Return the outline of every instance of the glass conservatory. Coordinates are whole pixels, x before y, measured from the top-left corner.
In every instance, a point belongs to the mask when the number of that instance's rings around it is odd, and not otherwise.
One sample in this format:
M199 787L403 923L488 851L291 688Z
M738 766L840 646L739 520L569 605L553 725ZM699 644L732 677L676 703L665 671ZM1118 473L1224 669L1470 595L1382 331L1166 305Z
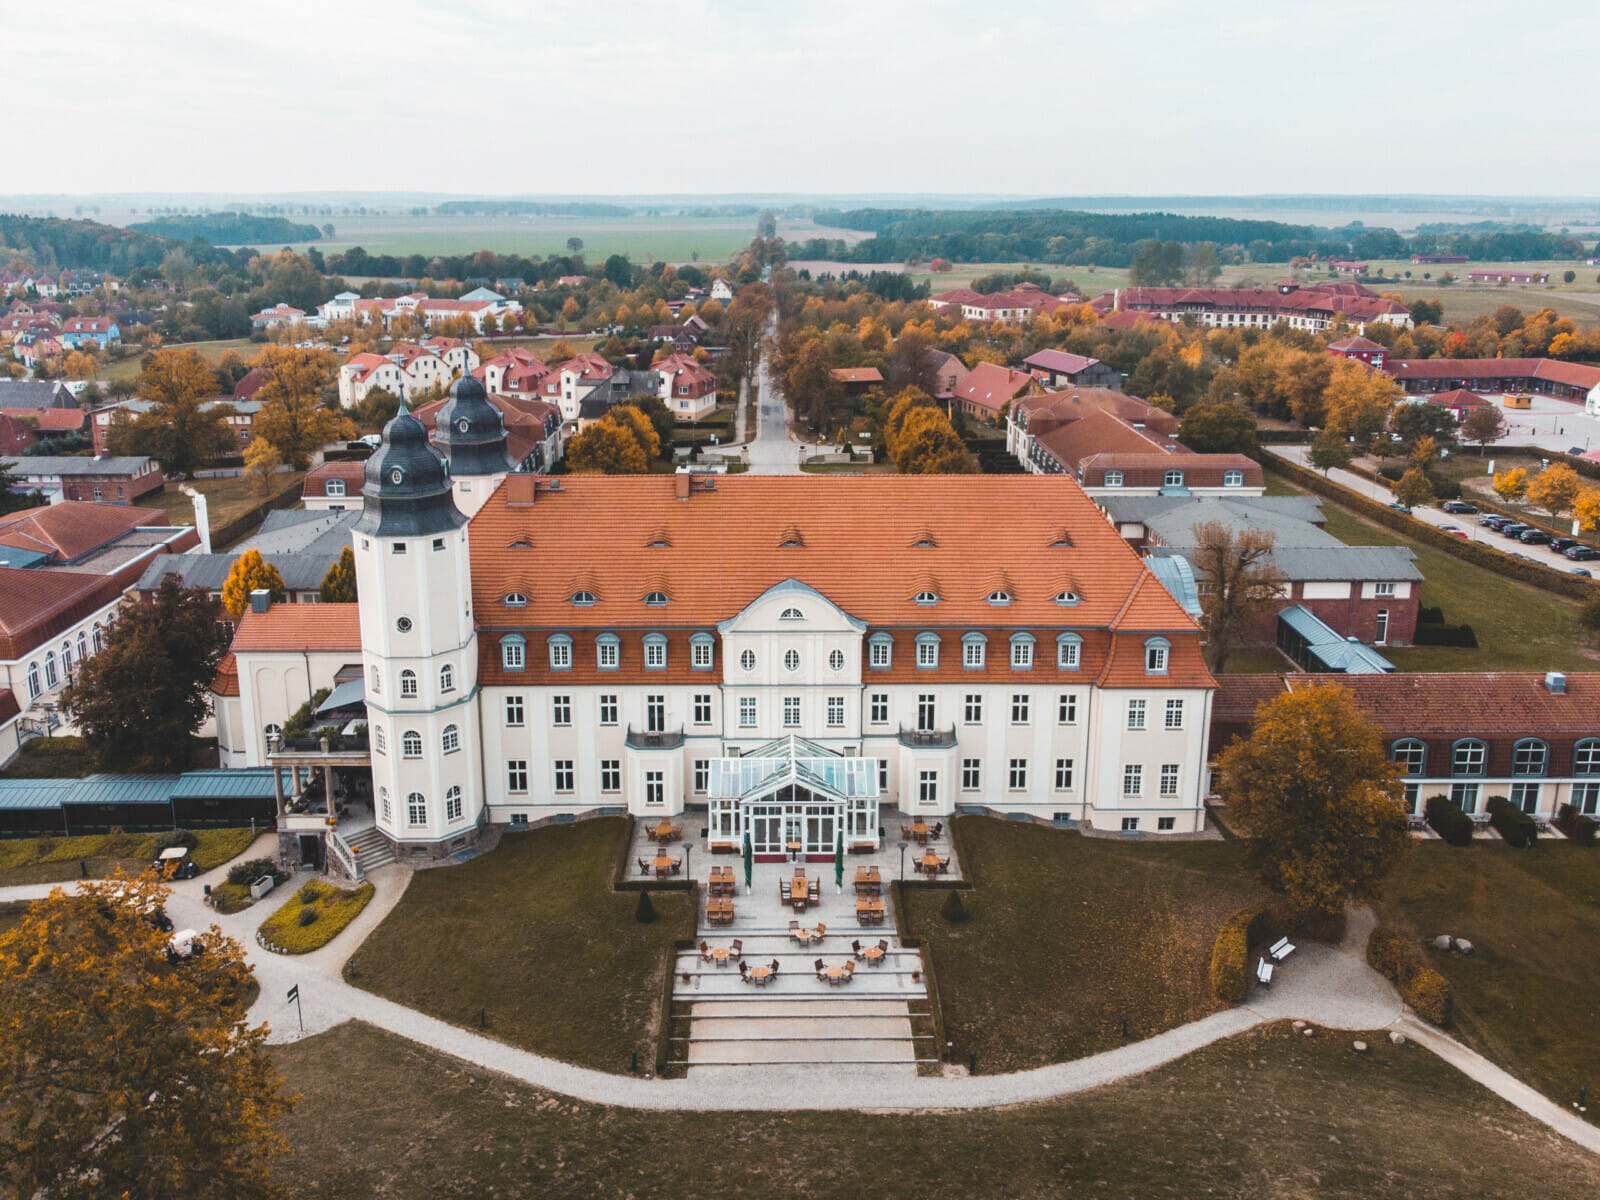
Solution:
M877 759L844 756L806 739L792 736L755 748L743 756L711 760L707 792L710 838L714 841L733 840L739 847L748 833L754 860L771 862L798 856L808 861L832 861L839 843L871 842L875 848L879 845Z

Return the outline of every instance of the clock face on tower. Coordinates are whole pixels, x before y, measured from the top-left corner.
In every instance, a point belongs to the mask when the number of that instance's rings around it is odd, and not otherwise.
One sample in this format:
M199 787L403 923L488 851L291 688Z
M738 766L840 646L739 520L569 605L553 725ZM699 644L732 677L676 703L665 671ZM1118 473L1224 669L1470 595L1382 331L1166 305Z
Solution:
M397 485L402 483L404 478L404 472L401 467L397 466L391 470L390 475L391 482Z

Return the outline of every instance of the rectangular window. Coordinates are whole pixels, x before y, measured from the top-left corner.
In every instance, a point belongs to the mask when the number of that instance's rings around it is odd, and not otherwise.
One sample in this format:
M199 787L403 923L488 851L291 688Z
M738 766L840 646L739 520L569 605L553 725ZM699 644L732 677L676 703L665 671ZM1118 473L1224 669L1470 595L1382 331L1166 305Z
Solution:
M1581 814L1593 816L1600 810L1600 783L1587 782L1573 785L1571 792L1571 803Z
M1374 584L1374 597L1394 597L1396 593L1395 583L1391 582L1382 582Z
M919 668L935 668L938 664L938 653L939 645L937 641L930 640L917 642L917 664Z
M571 793L574 789L574 773L572 760L554 760L553 767L554 790L558 793Z
M710 669L712 665L712 644L708 642L695 642L691 648L691 664L694 669Z
M621 788L620 769L620 760L600 760L600 788L602 792L613 793L620 792Z
M1451 801L1465 813L1470 814L1476 812L1479 790L1479 785L1475 783L1456 783L1452 784L1450 796Z
M523 727L525 720L524 702L522 695L505 696L505 720L507 725L511 727Z
M1171 831L1175 830L1175 817L1158 817L1158 831Z
M598 646L598 666L602 669L616 669L619 664L619 644L614 642L601 642Z
M660 669L665 667L666 647L664 643L658 642L650 642L645 645L646 657L645 666L650 669Z
M708 694L695 694L693 698L693 720L695 725L706 725L711 723L712 717L712 696Z
M660 771L647 771L645 775L645 802L647 806L660 806L664 804L664 773Z
M1537 783L1513 783L1510 790L1510 801L1526 814L1533 814L1538 811L1541 785Z
M1032 642L1014 642L1011 647L1011 664L1013 669L1027 670L1032 668L1034 647Z
M1121 820L1121 832L1137 832L1139 827L1139 817L1123 817Z
M981 694L966 694L964 705L964 723L969 724L980 724L983 719L983 699Z
M526 793L528 789L528 773L526 760L507 760L507 790L514 793Z
M392 544L391 553L395 555L404 555L406 552L406 543L402 542L396 542Z
M1059 758L1055 760L1054 785L1056 790L1061 791L1071 790L1073 786L1073 760L1069 758Z
M984 666L985 658L985 645L982 641L974 640L963 643L963 660L965 668L974 669L979 669Z
M927 732L933 731L936 726L936 709L935 696L931 694L918 694L918 720L917 727L918 731Z
M878 759L878 769L879 789L881 794L887 794L889 783L889 763L887 759Z
M919 776L919 802L924 805L936 805L938 801L938 776L936 771L920 771Z
M880 669L889 667L891 663L891 643L884 641L870 643L869 654L869 663L871 667Z
M1183 728L1183 717L1184 701L1180 699L1168 699L1166 702L1164 727L1169 730L1179 730Z
M665 707L663 695L646 695L645 702L646 731L652 733L660 733L665 731Z
M1136 797L1142 795L1142 766L1137 764L1124 765L1123 795L1130 797Z
M1027 788L1028 765L1026 759L1012 758L1009 762L1009 789L1013 791L1021 791Z
M783 726L788 727L795 727L800 724L801 716L801 703L799 697L783 697Z
M756 709L756 699L752 697L744 697L739 699L739 718L738 723L740 727L753 727L757 724Z
M709 760L702 759L693 761L693 791L697 794L703 794L707 791L709 784Z
M1178 796L1180 764L1173 763L1161 765L1159 784L1160 795L1164 797L1173 797Z
M599 698L599 723L604 726L613 726L618 724L618 697L614 694L601 694Z
M557 726L567 726L571 724L571 709L570 696L560 695L552 697L552 723Z
M964 758L962 762L962 791L979 791L981 787L981 759L975 758Z
M1128 701L1127 718L1127 729L1132 730L1141 730L1145 729L1146 703L1145 699L1132 699Z
M1011 724L1016 725L1024 725L1029 723L1031 714L1031 696L1026 693L1012 694L1011 703Z
M828 697L826 708L828 727L842 727L845 723L845 699L841 696Z
M1058 698L1058 723L1065 725L1075 724L1077 719L1077 698L1075 694L1061 694Z
M870 698L870 721L874 724L883 724L889 721L889 710L888 693L873 693Z

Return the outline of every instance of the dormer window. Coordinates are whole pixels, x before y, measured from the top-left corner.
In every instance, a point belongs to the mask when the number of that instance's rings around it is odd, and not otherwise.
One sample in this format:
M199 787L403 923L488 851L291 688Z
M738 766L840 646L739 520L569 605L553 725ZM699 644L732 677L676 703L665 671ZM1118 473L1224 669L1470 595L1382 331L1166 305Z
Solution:
M620 639L616 634L608 633L603 633L596 638L597 660L597 668L603 670L615 670L619 668L620 652Z
M647 594L644 598L644 603L648 606L665 606L668 602L668 597L664 592L654 591Z
M995 590L988 594L986 598L988 603L995 606L1005 606L1011 603L1012 597L1009 593L1003 590Z
M1165 472L1163 482L1165 486L1182 486L1185 478L1183 471L1174 469Z
M1103 486L1107 488L1119 488L1123 486L1124 476L1122 471L1116 470L1108 470L1104 473L1103 480Z
M1031 634L1018 633L1011 636L1010 643L1011 666L1013 670L1032 670L1034 663L1034 653L1035 639Z
M1162 638L1152 638L1147 640L1145 644L1146 656L1146 674L1167 674L1170 649L1170 643Z
M938 603L940 597L933 591L924 590L917 593L913 598L914 603L921 605L933 605Z
M646 669L658 670L666 668L667 644L667 638L659 633L651 633L644 637L645 663Z
M984 634L974 632L964 635L962 639L963 659L963 668L968 669L983 669L986 661L986 639Z
M1062 670L1076 670L1080 668L1082 639L1078 634L1068 632L1060 634L1057 639L1057 667Z
M931 632L925 632L916 635L916 646L917 668L922 669L929 669L938 667L940 641L939 636Z
M804 620L803 612L796 608L791 607L784 610L780 616L780 620L790 621L791 620Z
M714 638L709 633L696 633L690 637L691 655L691 668L697 670L711 670L714 664Z
M344 480L340 479L331 479L326 482L325 491L325 495L332 497L342 497L346 495L346 484Z
M1231 469L1224 472L1223 479L1224 487L1231 488L1235 488L1242 487L1244 483L1244 475L1243 470Z
M573 641L570 636L563 634L552 635L548 640L549 659L551 670L569 670L572 665L572 657Z
M869 667L876 669L888 669L892 664L892 654L893 640L892 635L882 632L872 634L868 640L869 648Z
M524 669L525 663L526 639L520 635L513 634L504 637L499 641L502 654L502 664L505 669L519 671Z
M593 593L585 590L581 590L574 593L571 598L571 603L578 606L588 606L597 603L597 596Z
M526 595L518 592L507 593L502 602L509 607L523 607L528 603Z
M1073 605L1078 603L1080 598L1076 593L1070 590L1065 590L1058 593L1054 598L1054 602L1059 605Z

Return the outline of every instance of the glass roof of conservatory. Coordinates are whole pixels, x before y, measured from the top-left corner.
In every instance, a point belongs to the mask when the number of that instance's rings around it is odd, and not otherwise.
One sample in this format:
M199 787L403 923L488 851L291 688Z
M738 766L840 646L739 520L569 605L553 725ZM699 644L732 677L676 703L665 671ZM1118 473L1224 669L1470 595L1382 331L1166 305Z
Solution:
M755 748L742 757L711 760L707 794L709 798L742 798L767 793L792 782L837 798L874 797L878 795L876 759L861 757L844 757L825 747L800 737L791 736Z

